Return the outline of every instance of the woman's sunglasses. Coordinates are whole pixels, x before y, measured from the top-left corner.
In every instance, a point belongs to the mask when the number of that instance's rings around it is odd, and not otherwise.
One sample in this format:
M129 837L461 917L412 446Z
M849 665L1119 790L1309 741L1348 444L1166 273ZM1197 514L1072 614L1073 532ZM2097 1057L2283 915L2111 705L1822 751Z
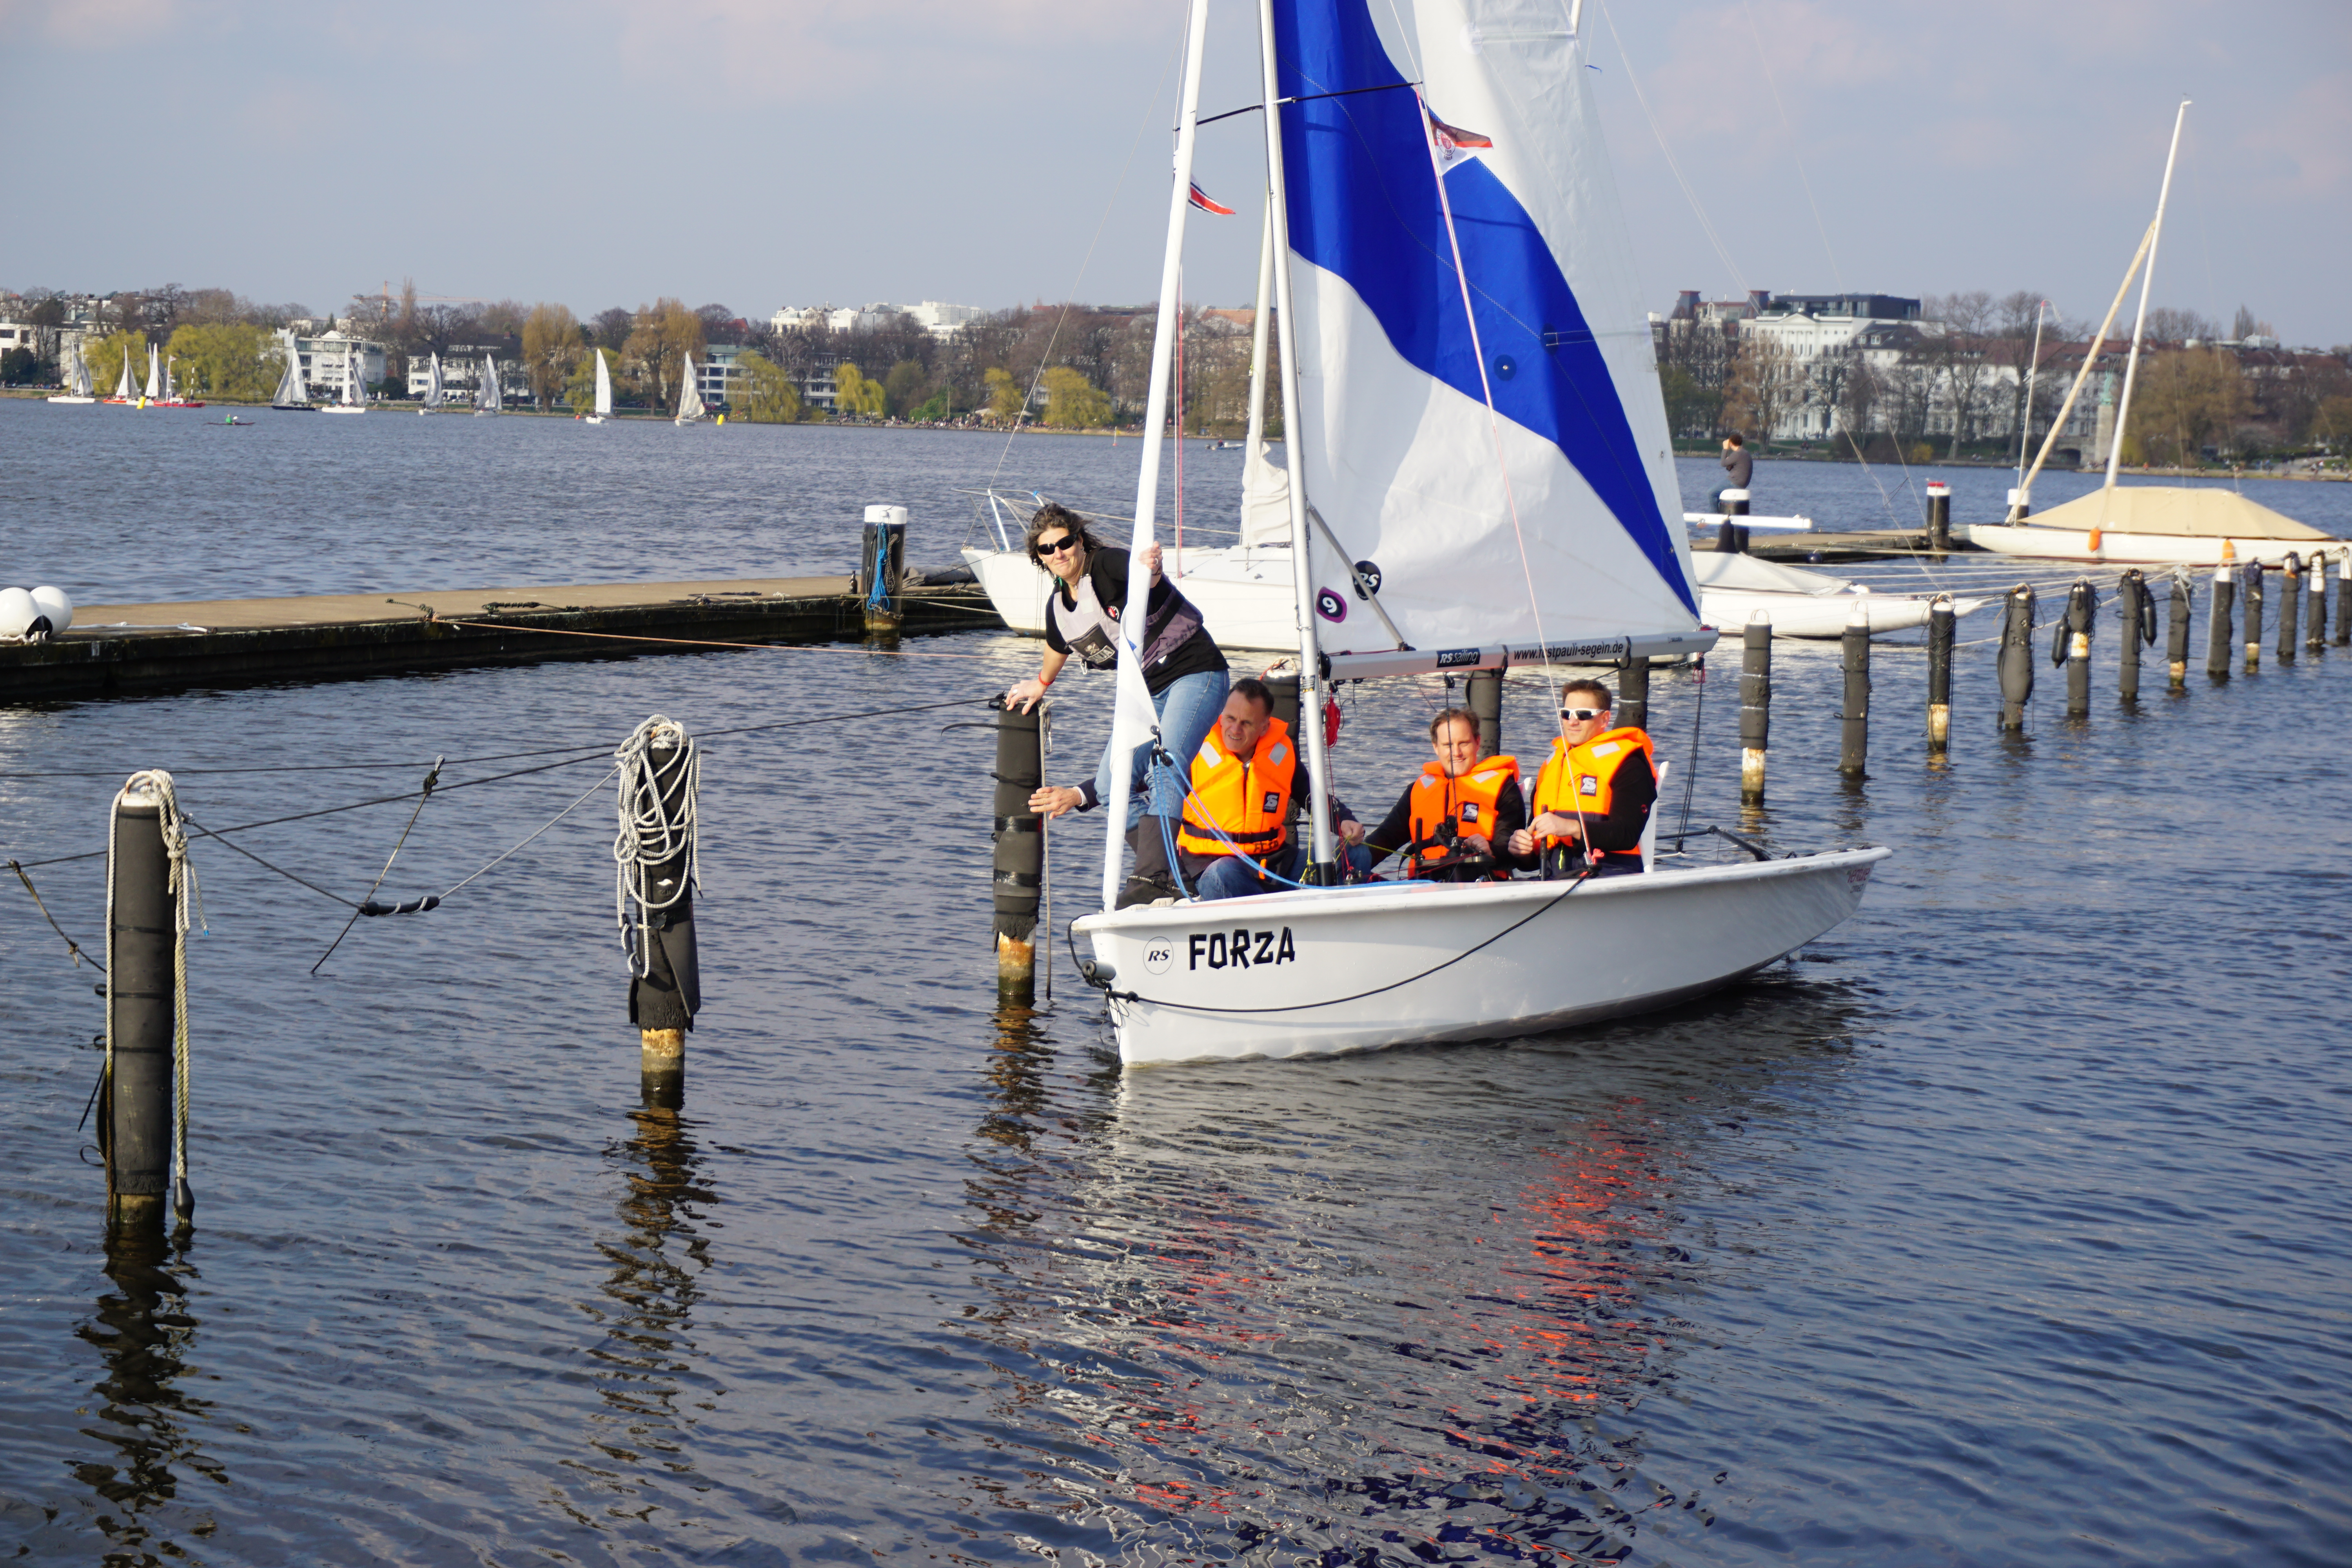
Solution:
M1066 535L1053 541L1039 541L1034 553L1041 559L1046 556L1057 554L1075 548L1078 542L1076 536Z

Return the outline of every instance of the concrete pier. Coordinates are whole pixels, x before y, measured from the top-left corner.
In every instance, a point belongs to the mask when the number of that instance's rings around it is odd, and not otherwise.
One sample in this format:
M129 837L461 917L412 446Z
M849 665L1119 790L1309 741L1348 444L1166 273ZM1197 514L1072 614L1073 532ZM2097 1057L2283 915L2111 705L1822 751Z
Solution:
M48 644L0 645L0 704L310 679L344 679L534 660L706 651L694 639L710 642L824 641L865 635L864 605L847 576L402 591L285 598L81 606L68 633ZM940 632L1003 625L976 584L907 588L898 595L905 632Z

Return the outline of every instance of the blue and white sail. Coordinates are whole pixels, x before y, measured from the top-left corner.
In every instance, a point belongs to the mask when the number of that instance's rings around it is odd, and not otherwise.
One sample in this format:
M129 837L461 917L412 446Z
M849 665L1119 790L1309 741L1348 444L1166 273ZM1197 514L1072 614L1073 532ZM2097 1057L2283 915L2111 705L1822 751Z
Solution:
M1573 645L1695 635L1699 618L1649 326L1588 79L1585 46L1555 0L1273 0L1281 97L1281 125L1299 366L1300 445L1306 494L1329 531L1312 542L1318 641L1331 655L1484 646ZM1363 597L1371 580L1394 637Z

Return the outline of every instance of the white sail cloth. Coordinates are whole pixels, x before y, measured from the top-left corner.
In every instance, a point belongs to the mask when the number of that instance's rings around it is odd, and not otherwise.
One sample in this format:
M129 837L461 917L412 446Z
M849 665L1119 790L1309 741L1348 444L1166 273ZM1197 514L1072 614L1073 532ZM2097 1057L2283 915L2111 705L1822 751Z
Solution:
M1309 100L1284 109L1283 127L1300 363L1301 454L1307 492L1353 562L1364 563L1399 637L1415 647L1572 641L1692 630L1698 625L1677 485L1643 300L1584 70L1584 53L1555 0L1425 0L1371 7L1362 0L1276 0L1283 95ZM1318 536L1313 549L1319 641L1327 653L1368 652L1395 646L1357 590L1354 575ZM1475 342L1454 256L1458 243L1475 309ZM1431 121L1444 136L1444 196L1432 156Z
M1286 468L1275 466L1267 458L1271 444L1261 442L1244 456L1239 538L1244 548L1255 549L1287 545L1290 541L1289 486Z

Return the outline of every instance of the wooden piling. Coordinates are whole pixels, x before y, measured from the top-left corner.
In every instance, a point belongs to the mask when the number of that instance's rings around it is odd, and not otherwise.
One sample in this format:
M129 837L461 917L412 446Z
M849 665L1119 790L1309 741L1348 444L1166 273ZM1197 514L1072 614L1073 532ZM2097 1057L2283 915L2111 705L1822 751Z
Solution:
M1941 481L1930 481L1927 487L1927 497L1929 550L1939 555L1949 552L1952 547L1950 526L1950 493L1948 485Z
M2242 636L2243 668L2246 673L2256 673L2260 670L2261 646L2263 626L2265 565L2258 560L2244 563L2241 599L2244 618Z
M1502 748L1501 709L1503 677L1501 670L1481 670L1471 672L1466 683L1466 707L1477 720L1480 758L1500 754Z
M650 736L646 754L650 774L641 775L631 810L645 825L660 824L656 847L669 852L644 868L641 886L653 900L671 900L659 909L637 908L641 965L633 958L628 1016L640 1028L641 1073L648 1079L682 1081L686 1037L699 1008L698 945L693 908L695 746L681 726L660 720Z
M1866 768L1871 647L1866 603L1857 602L1842 637L1842 668L1843 679L1840 774L1856 782L1867 776Z
M2325 552L2315 552L2307 575L2307 612L2305 645L2306 651L2316 654L2324 649L2326 634L2326 555Z
M1765 611L1754 611L1744 631L1743 659L1740 679L1739 731L1741 745L1741 803L1759 806L1765 799L1771 691L1771 629Z
M2024 730L2025 711L2033 691L2034 675L2032 642L2035 624L2036 595L2030 584L2020 584L2008 595L1997 665L2002 700L1998 722L2000 730L2012 731Z
M1749 515L1749 492L1743 489L1730 489L1723 491L1719 501L1724 520L1719 525L1715 548L1717 552L1747 552L1750 542L1748 528L1734 520Z
M2067 604L2059 618L2056 637L2066 676L2066 715L2070 718L2087 718L2090 709L2090 646L2095 624L2096 592L2087 579L2078 578L2069 590Z
M2301 615L2303 564L2294 552L2288 552L2282 565L2277 621L2276 657L2283 666L2294 662Z
M2215 569L2211 583L2211 605L2209 623L2208 675L2210 679L2227 680L2231 673L2231 626L2234 592L2233 567L2226 557Z
M905 543L909 514L908 507L889 505L869 505L865 509L861 562L856 584L863 599L865 627L868 633L893 637L901 629L902 615L898 596L905 583Z
M1007 706L999 698L993 799L993 935L1001 994L1026 994L1034 985L1037 923L1043 880L1045 819L1029 806L1032 795L1043 784L1043 740L1046 707L1042 702L1025 713Z
M2168 613L2168 663L2169 685L2176 689L2184 686L2191 634L2191 584L2186 567L2176 566L2171 573Z
M170 861L162 833L163 799L150 789L128 786L114 799L110 826L107 948L108 1057L99 1128L111 1221L121 1226L160 1226L170 1177L173 1099L173 1047L176 1020L175 948L178 901L170 886Z
M1930 607L1927 638L1927 747L1931 755L1940 755L1948 750L1949 730L1951 667L1956 632L1957 616L1949 595L1938 595Z
M1614 721L1619 726L1647 730L1649 723L1649 697L1650 666L1646 656L1618 661L1620 688L1614 706Z
M2338 577L2336 626L2333 640L2333 647L2352 646L2352 548L2339 552L2336 558Z

